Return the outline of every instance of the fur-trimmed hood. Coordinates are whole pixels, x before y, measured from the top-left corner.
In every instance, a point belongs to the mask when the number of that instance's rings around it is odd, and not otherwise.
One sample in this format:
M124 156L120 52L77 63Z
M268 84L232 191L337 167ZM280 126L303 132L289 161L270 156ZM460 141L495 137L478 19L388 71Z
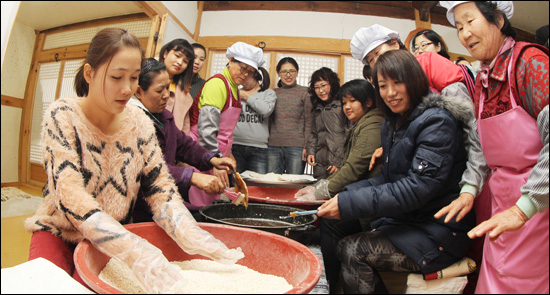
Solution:
M467 124L475 118L474 113L474 106L472 101L463 98L457 97L450 97L441 95L439 94L431 93L424 97L421 103L417 106L417 110L419 110L421 114L426 110L433 107L437 107L442 108L450 112L457 120Z

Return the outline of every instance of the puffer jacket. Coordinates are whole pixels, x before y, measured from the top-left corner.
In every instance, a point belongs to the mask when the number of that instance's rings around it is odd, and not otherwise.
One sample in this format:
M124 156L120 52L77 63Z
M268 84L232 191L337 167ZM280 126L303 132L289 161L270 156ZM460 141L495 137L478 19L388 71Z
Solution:
M383 152L383 162L382 173L376 177L348 185L339 196L338 202L340 214L343 218L355 218L382 217L371 224L372 228L383 232L395 246L416 262L420 266L423 273L430 273L447 267L463 257L470 244L467 233L475 224L475 213L472 209L459 223L454 219L448 223L444 223L445 216L440 219L434 219L434 214L459 196L459 182L466 167L467 153L464 145L463 126L473 118L473 106L471 102L461 99L445 97L438 94L429 94L413 111L407 121L400 127L396 129L396 117L387 117L382 126L381 133Z
M325 170L331 165L341 167L343 163L344 152L345 132L349 125L348 121L343 111L341 101L339 100L335 100L325 105L319 103L313 110L313 122L306 146L307 155L315 155L315 161L317 165L313 167L313 176L318 179L326 179L330 174Z

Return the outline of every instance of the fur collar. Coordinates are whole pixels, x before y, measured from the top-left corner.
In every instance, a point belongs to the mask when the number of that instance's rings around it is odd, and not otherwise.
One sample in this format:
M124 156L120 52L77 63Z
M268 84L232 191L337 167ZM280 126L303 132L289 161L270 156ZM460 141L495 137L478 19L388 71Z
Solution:
M429 108L436 107L442 108L448 111L458 120L464 123L468 123L475 118L474 115L474 106L472 102L463 98L457 97L449 97L440 95L440 94L431 93L424 97L421 103L417 106L417 110L418 110L422 113Z

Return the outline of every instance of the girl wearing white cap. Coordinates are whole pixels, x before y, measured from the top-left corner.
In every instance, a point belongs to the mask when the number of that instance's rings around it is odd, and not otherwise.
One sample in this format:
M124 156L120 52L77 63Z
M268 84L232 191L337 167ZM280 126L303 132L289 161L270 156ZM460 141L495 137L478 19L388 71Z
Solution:
M491 208L476 208L476 210L490 210L493 217L477 226L468 233L471 238L485 236L483 258L476 293L549 293L549 203L548 110L549 92L548 79L549 61L547 48L534 44L514 41L515 33L508 19L513 15L513 1L488 2L442 1L441 5L448 9L447 17L451 24L457 28L459 40L472 56L482 62L482 70L476 79L475 114L478 120L477 131L471 134L479 136L488 168L481 171L466 171L463 176L463 185L460 197L435 216L441 216L448 213L446 221L456 214L458 220L471 209L476 195L485 183L492 191Z
M238 86L243 84L246 79L255 75L258 68L264 64L263 53L261 49L242 42L237 42L227 49L226 55L229 59L229 63L222 73L214 75L207 80L195 100L190 110L191 128L191 136L208 150L218 152L225 157L229 156L233 141L232 133L238 121L241 111L241 101L239 95ZM205 196L198 189L196 194L190 191L190 202L195 205L200 206L211 204L214 199L218 199L220 195L211 195ZM228 175L226 171L214 168L213 173L221 179L225 185L229 186Z

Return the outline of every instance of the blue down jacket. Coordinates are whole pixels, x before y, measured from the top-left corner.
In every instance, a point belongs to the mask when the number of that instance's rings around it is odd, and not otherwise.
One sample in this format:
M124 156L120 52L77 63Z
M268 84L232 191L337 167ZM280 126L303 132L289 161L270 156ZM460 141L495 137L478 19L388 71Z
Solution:
M413 111L409 119L399 128L395 129L396 117L386 117L381 130L381 136L383 151L383 162L382 173L376 177L350 184L339 194L338 202L341 218L353 218L382 217L371 224L373 229L384 233L392 243L420 266L423 273L430 273L444 268L463 258L470 244L470 240L466 234L475 224L475 211L471 211L459 223L454 219L448 223L444 223L445 216L438 220L433 217L436 212L450 203L459 196L459 182L466 167L467 155L464 143L463 125L473 119L473 106L471 102L462 99L445 97L438 94L428 94Z

